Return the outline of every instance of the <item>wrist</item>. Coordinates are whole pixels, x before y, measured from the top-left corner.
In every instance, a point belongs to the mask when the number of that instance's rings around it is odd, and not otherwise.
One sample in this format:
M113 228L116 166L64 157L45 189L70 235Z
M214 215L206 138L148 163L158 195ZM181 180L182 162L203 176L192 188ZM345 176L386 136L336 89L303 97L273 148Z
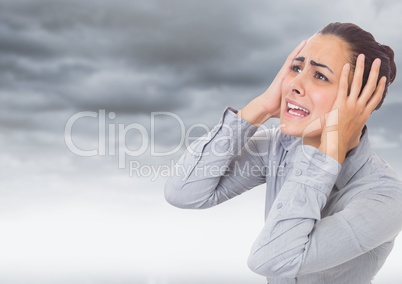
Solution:
M262 100L261 96L259 96L246 105L246 106L239 111L238 114L241 118L247 121L251 124L258 127L268 120L270 118L274 115L268 113L268 111L263 107Z
M339 145L332 145L329 143L326 144L324 143L318 147L320 151L334 159L340 164L344 164L343 163L346 157L346 151Z

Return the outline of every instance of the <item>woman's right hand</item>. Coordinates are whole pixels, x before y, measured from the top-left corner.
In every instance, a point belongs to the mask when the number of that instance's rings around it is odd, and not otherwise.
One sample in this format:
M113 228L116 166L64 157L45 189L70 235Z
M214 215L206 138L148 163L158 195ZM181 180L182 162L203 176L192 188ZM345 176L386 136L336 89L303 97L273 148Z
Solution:
M262 124L267 120L272 117L279 117L281 105L281 89L282 83L287 74L291 71L291 65L294 59L304 46L306 42L304 39L289 55L286 60L284 64L274 79L269 87L264 93L257 97L253 100L240 111L239 111L238 115L252 124L256 126L260 126Z
M267 113L271 114L271 117L279 117L281 105L281 93L282 83L286 76L291 70L291 65L296 56L300 53L306 42L305 39L289 54L284 64L276 76L267 90L261 95L262 99L261 101L262 105L266 110Z

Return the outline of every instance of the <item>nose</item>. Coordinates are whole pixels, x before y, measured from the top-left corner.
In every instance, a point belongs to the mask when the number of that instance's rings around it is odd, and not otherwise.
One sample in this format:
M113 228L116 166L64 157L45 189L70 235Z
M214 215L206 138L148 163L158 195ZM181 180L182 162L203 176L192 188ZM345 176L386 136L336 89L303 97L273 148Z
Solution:
M302 93L297 89L292 89L292 92L297 94L299 95Z
M292 92L292 94L300 96L304 96L305 94L305 92L303 80L303 72L294 77L290 83L290 88Z

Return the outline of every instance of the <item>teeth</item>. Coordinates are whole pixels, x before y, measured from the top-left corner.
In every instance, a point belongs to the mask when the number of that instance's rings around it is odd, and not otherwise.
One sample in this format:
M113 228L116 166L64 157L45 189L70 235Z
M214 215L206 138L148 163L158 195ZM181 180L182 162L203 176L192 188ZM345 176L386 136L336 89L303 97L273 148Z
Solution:
M298 106L290 103L288 101L288 107L291 109L298 109L303 111L307 114L309 114L309 111L308 110ZM291 112L292 114L296 114L295 112Z
M306 116L293 111L291 108L289 111L290 114L295 115L300 117L304 117Z

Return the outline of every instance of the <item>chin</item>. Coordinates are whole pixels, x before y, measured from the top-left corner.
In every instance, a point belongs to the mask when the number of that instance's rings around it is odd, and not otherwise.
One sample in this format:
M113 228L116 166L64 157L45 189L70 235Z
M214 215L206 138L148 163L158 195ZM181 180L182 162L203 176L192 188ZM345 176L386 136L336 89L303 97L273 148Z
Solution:
M301 130L299 129L293 129L289 127L286 127L281 125L281 132L284 134L297 137L302 137L303 133L299 131Z
M302 137L303 135L303 131L304 127L301 127L292 123L286 122L281 119L280 122L280 128L281 132L287 135L298 137Z
M304 118L290 117L282 113L280 120L280 128L282 133L293 136L297 137L308 138L313 139L320 138L322 133L321 118L319 117L313 117L309 118L305 117Z

